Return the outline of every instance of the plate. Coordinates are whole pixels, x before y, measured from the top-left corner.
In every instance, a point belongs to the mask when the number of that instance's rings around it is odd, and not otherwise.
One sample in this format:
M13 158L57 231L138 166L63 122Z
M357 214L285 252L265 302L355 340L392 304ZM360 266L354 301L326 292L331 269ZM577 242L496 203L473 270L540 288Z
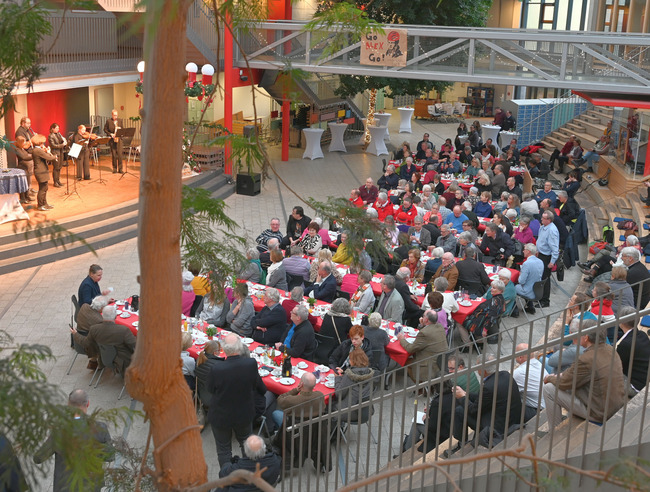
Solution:
M137 328L139 324L139 322L138 321L134 321L132 324L132 326Z
M118 309L116 309L116 314L119 315L123 312L122 310Z
M254 342L255 341L251 338L244 338L242 339L243 343L248 344L250 344Z
M323 383L324 386L331 389L335 388L335 383L334 381L330 381L328 380Z
M121 300L117 300L119 301L116 301L116 305L119 306L123 306L125 305L125 301Z
M265 351L264 347L260 346L259 346L254 349L254 351L255 353L260 355L264 353Z
M130 318L131 316L131 314L127 312L122 312L120 315L121 318Z
M295 382L294 378L290 377L283 377L285 378L281 378L279 382L284 385L293 385Z
M269 376L270 372L267 370L265 369L261 369L257 372L259 372L260 377L264 377Z
M282 372L281 369L277 368L272 371L272 374L277 377L280 376L281 376Z
M315 368L322 373L326 373L330 371L330 368L327 366L323 365L319 365Z
M468 300L462 300L457 303L461 306L468 307L470 307L472 304L472 302Z
M309 366L308 365L306 362L302 361L297 364L298 369L299 368L301 369L305 369Z

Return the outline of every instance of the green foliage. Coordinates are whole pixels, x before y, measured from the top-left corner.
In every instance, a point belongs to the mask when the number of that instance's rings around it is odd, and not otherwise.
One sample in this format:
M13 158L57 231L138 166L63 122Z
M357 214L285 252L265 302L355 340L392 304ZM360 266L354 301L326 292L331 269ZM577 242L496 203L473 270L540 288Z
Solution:
M245 245L244 239L233 233L237 224L227 216L225 203L221 200L211 198L208 190L184 186L182 201L181 240L182 260L187 265L196 265L202 270L207 272L208 281L214 294L219 295L223 294L224 285L228 277L241 270L247 260L241 253Z
M264 178L266 175L269 161L265 147L257 135L250 137L230 133L224 127L224 133L218 136L207 144L210 146L219 146L223 147L230 146L231 152L231 158L233 165L234 173L243 172L250 174L261 172Z
M130 447L126 441L119 439L114 444L116 450L121 458L119 467L112 467L107 470L105 478L107 489L122 492L128 492L135 491L136 481L133 479L140 474L141 466L143 463L143 449ZM153 492L158 490L155 485L154 479L151 473L143 473L139 485L138 491L143 492ZM150 452L144 462L146 468L153 471L154 467L153 455Z
M383 77L374 77L350 75L341 75L340 78L341 85L335 89L335 93L340 97L352 97L366 90L373 89L386 89L386 96L391 97L403 95L418 95L425 94L432 90L438 91L441 93L450 88L453 84L449 82L436 81L430 80L403 79Z
M55 429L54 447L64 450L70 468L75 472L75 482L81 483L96 473L104 462L105 456L102 449L98 449L94 443L87 440L74 438L72 409L64 404L67 400L57 386L49 383L41 368L54 359L50 348L42 345L17 344L10 335L4 331L0 331L0 417L0 434L5 435L13 444L14 449L20 459L27 480L32 481L45 474L43 469L35 465L32 458L40 449L48 436ZM109 411L97 411L87 417L88 425L94 425L100 421L116 424L126 418L136 414L125 409L116 409ZM70 490L84 490L80 486Z
M38 50L38 46L43 36L51 32L51 27L46 18L46 12L42 4L34 4L28 0L16 0L18 1L0 2L0 54L0 119L4 116L6 112L14 109L14 101L11 94L15 87L17 82L24 79L29 87L38 79L43 69L39 64L40 53Z

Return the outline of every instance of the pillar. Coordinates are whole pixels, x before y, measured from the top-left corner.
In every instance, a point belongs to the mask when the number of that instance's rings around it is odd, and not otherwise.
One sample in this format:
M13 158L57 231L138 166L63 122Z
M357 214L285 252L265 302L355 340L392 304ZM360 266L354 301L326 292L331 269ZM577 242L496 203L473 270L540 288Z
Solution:
M228 130L232 131L233 127L233 98L232 98L234 86L233 53L233 41L231 31L224 27L224 119L224 125ZM233 175L233 167L231 158L232 152L231 143L227 142L224 149L224 174L229 175ZM230 17L226 16L226 24L230 25Z

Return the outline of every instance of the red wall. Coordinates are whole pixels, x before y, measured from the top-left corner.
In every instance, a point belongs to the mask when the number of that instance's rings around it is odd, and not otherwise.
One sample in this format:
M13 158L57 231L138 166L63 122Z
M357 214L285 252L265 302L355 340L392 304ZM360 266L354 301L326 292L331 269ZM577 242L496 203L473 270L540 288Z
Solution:
M68 91L66 90L35 93L29 93L27 96L27 104L28 114L32 123L32 128L35 132L48 136L50 124L57 122L61 128L61 133L65 135L67 130L67 115L66 106Z

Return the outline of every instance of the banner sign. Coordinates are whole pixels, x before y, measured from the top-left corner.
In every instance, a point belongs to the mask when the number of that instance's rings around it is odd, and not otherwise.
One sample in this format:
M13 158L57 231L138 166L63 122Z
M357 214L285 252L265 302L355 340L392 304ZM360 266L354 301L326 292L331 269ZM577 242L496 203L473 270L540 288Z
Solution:
M383 66L402 67L406 66L407 60L407 29L389 29L384 34L374 33L368 33L361 41L361 58L360 63L366 65Z

